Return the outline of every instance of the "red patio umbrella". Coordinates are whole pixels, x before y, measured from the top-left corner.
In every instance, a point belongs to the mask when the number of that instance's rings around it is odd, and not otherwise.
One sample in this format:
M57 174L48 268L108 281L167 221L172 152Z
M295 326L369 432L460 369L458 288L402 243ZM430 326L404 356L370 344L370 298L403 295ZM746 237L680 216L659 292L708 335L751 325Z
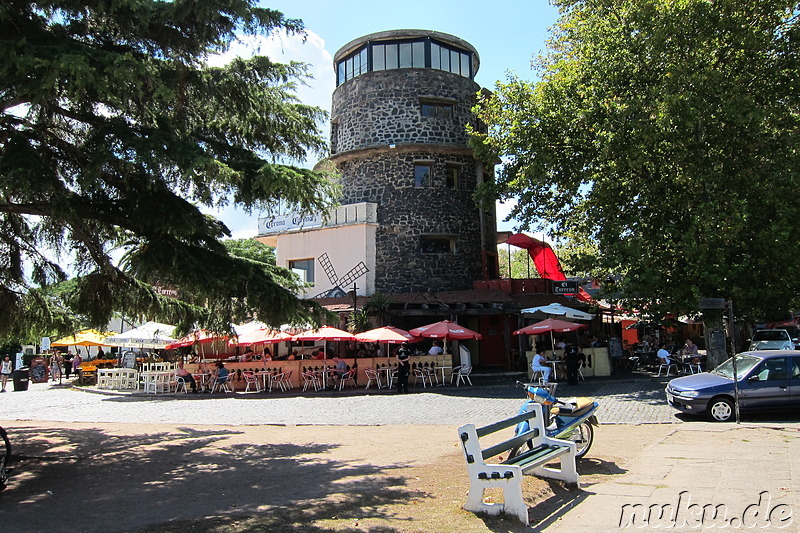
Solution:
M290 340L292 340L292 335L284 332L271 329L258 329L240 335L236 338L230 340L228 344L237 345L266 344L274 344Z
M447 340L453 340L474 339L479 340L483 337L481 334L447 320L442 321L412 329L408 332L415 336L431 338L439 338Z
M386 326L364 332L355 334L355 340L359 342L366 342L381 343L396 344L404 342L417 342L423 339L413 336L410 332L391 326Z
M422 341L422 338L411 335L408 331L391 326L387 326L363 332L355 335L355 340L359 342L366 342L392 344L399 344L404 342L413 343ZM384 355L389 356L388 346Z
M550 318L517 330L512 333L515 335L523 334L540 335L549 332L551 337L551 345L553 350L555 350L553 332L565 332L576 331L589 327L585 324L581 324L555 319Z
M586 328L587 324L582 324L555 319L551 318L538 322L517 330L512 333L516 335L525 334L539 335L549 332L568 332L575 331Z
M447 352L446 340L457 340L474 339L479 340L483 337L481 334L459 325L448 320L438 322L416 328L409 331L412 335L429 338L439 338L445 340L445 353Z
M349 341L355 339L354 335L348 332L328 326L323 326L316 330L309 330L296 335L292 336L292 341ZM324 352L324 359L327 359L327 342L323 344ZM326 387L326 376L327 372L323 372L323 388Z

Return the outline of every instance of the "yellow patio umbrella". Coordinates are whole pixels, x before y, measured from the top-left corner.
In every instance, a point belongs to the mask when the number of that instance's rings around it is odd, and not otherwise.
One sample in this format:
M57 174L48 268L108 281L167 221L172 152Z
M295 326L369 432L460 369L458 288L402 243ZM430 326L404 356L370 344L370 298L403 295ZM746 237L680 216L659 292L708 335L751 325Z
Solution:
M105 343L105 338L109 336L115 335L118 333L112 331L102 332L92 329L88 329L76 333L73 335L59 339L51 344L52 347L75 346L82 346L86 347L95 346L112 346L109 344Z

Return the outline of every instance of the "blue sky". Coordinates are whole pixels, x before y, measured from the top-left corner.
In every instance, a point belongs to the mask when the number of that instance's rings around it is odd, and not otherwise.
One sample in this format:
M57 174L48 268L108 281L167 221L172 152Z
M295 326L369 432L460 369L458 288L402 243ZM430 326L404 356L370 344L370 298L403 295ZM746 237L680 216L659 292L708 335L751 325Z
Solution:
M496 82L505 80L509 71L525 79L532 79L531 59L545 49L549 28L556 22L558 11L545 0L521 0L488 2L471 0L407 0L392 2L349 0L338 2L327 0L265 0L261 6L281 11L288 18L302 19L308 33L306 41L301 43L297 38L278 35L264 41L246 43L231 50L232 55L249 55L254 49L276 61L287 62L291 60L302 61L311 65L312 80L297 92L303 102L330 110L331 95L335 87L332 59L337 50L355 38L374 32L395 29L424 29L445 32L464 39L477 49L481 63L475 81L483 87L492 89ZM258 212L249 215L233 209L213 213L226 223L236 238L253 237L257 232ZM508 211L498 205L498 220ZM511 229L512 223L500 224L502 229ZM329 132L327 123L323 130L326 136ZM305 164L311 166L314 160Z

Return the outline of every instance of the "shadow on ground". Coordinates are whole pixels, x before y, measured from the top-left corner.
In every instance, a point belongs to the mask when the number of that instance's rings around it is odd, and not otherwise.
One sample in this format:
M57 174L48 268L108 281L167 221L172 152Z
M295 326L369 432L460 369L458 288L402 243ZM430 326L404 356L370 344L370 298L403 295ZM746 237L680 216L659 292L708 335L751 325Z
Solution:
M12 429L17 454L10 486L0 497L0 522L5 533L20 531L198 531L231 530L231 524L238 523L236 530L248 531L247 520L253 521L254 530L323 531L309 524L335 516L338 510L357 507L362 517L382 517L381 507L426 496L408 488L401 472L405 464L373 465L332 460L326 455L336 447L324 444L247 444L236 441L240 432L227 428L197 430L188 428L139 435L119 434L98 429L20 427ZM237 516L249 516L245 522Z

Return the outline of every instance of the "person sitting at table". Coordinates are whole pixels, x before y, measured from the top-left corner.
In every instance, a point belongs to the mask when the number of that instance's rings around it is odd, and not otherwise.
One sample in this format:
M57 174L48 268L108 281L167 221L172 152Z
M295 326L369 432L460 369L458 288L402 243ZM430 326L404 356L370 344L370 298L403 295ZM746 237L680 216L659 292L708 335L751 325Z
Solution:
M548 365L546 357L544 355L544 351L540 349L534 356L532 360L531 367L534 372L538 371L542 373L542 380L544 384L548 383L552 370Z
M656 354L659 360L660 364L667 365L674 364L670 358L670 354L666 348L666 344L662 342L658 351Z
M333 360L335 366L333 371L332 376L336 378L337 383L347 371L347 366L344 360L341 359L334 355Z
M252 348L248 348L240 357L240 361L243 362L252 362L255 356L254 352Z
M175 372L177 381L182 381L190 384L193 393L198 393L197 386L196 382L193 376L189 371L184 368L184 363L181 361L177 363L177 368Z
M440 342L435 340L432 345L428 352L429 355L439 355L443 353L443 349L440 344Z
M687 338L686 342L683 349L683 353L684 357L689 357L692 364L699 363L700 358L699 357L698 347L692 342L691 338Z
M311 359L320 360L325 358L325 354L324 351L320 350L314 350L311 355Z
M229 370L225 367L223 362L216 363L217 371L216 383L221 384L226 382L228 378L229 374Z

